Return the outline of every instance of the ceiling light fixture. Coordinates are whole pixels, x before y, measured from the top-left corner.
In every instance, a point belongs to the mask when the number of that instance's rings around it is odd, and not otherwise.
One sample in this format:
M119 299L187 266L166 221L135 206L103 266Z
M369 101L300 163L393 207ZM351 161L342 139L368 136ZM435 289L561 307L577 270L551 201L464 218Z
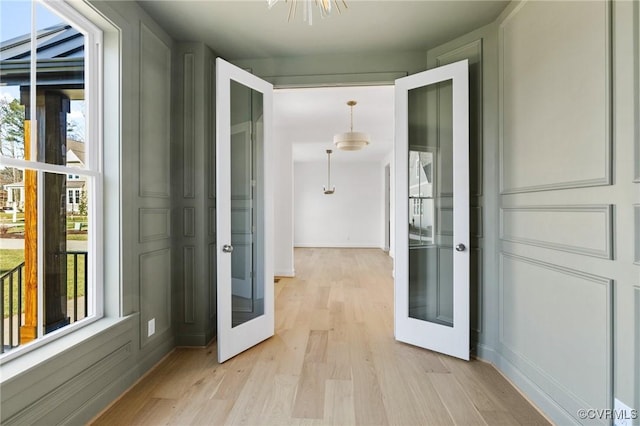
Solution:
M368 145L369 145L369 136L365 133L353 131L353 107L358 103L354 100L351 100L346 103L351 109L351 123L349 132L342 133L334 135L334 143L338 149L349 151L359 150Z
M304 21L311 25L313 22L313 5L317 6L320 10L321 19L327 17L331 14L332 8L332 0L284 0L289 3L288 21L290 22L295 16L297 12L298 4L302 2L302 14ZM333 0L333 3L339 14L342 12L340 5L341 2L345 9L349 8L345 0ZM280 0L267 0L267 2L269 9Z
M326 150L326 152L328 156L328 185L327 187L323 187L324 194L326 195L330 195L334 193L335 191L335 184L332 189L331 187L330 176L330 156L332 152L332 150Z

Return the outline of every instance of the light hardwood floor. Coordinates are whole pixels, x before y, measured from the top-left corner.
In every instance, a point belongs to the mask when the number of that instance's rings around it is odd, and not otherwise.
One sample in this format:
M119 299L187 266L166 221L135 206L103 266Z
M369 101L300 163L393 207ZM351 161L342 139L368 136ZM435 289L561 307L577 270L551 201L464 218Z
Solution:
M297 278L281 279L276 285L276 334L268 340L221 365L217 363L215 345L201 349L177 349L119 400L94 421L93 425L136 424L152 425L179 424L314 425L318 424L361 425L526 425L549 424L491 365L478 361L466 362L393 341L393 286L391 259L379 249L295 249Z

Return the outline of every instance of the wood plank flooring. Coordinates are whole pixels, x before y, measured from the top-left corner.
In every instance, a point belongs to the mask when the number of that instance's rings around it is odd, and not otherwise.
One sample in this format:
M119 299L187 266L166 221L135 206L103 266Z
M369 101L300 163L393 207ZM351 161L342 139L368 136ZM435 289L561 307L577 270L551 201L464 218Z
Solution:
M94 421L93 425L232 424L255 425L487 425L501 424L544 425L550 424L491 365L478 361L466 362L397 342L393 339L393 285L391 260L383 251L372 249L295 249L297 278L281 279L276 285L276 335L221 365L217 363L215 345L201 349L177 349L119 400Z

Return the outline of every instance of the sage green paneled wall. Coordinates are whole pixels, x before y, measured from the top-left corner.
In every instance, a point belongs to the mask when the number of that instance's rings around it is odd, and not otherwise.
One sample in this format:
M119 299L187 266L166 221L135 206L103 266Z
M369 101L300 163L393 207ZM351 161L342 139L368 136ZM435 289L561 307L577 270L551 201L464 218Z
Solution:
M580 422L576 411L581 408L612 409L614 396L637 409L639 364L638 305L635 301L640 270L633 253L640 234L633 212L640 198L637 179L638 125L638 2L530 2L513 2L493 26L461 38L429 52L429 66L436 66L436 56L467 49L475 38L482 38L484 191L482 199L484 234L482 310L478 355L494 363L555 421L562 424Z
M105 52L108 67L105 78L115 89L106 94L105 114L117 114L115 119L111 115L105 130L105 193L120 198L116 203L111 198L105 207L109 214L105 219L105 318L17 359L4 364L0 396L2 424L83 424L116 398L174 347L174 329L171 316L171 256L170 221L171 189L170 180L171 64L172 40L133 2L94 1L89 5L79 2L72 4L89 15L102 16L117 26L119 31L105 24ZM147 320L156 319L156 334L147 337ZM116 86L121 83L121 96ZM118 116L118 104L122 110Z
M637 249L640 239L640 224L634 217L640 195L638 178L640 134L639 130L639 6L637 2L513 2L497 22L428 52L429 68L439 65L437 58L447 54L457 58L470 57L473 44L482 43L482 116L474 117L473 88L471 98L471 158L481 160L473 151L474 129L481 130L482 172L470 176L483 176L483 195L470 201L482 211L483 232L479 241L481 277L477 334L479 356L494 363L555 421L561 424L579 422L578 408L613 408L614 397L637 409L640 405L640 305L638 301L640 274Z
M174 59L173 121L172 170L173 196L172 200L173 222L173 316L176 326L176 344L186 346L204 346L212 340L216 329L216 318L215 181L215 54L202 43L177 43Z

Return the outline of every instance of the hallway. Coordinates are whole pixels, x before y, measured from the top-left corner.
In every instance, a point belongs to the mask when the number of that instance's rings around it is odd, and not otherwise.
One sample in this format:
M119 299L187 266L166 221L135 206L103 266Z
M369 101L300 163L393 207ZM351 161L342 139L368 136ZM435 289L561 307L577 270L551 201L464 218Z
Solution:
M296 277L282 279L275 285L276 301L276 336L221 365L216 362L215 344L203 349L178 348L94 421L93 425L128 424L158 425L163 424L240 424L257 425L280 424L442 425L549 424L491 365L478 361L466 362L393 341L393 296L392 261L383 251L375 249L295 249Z

